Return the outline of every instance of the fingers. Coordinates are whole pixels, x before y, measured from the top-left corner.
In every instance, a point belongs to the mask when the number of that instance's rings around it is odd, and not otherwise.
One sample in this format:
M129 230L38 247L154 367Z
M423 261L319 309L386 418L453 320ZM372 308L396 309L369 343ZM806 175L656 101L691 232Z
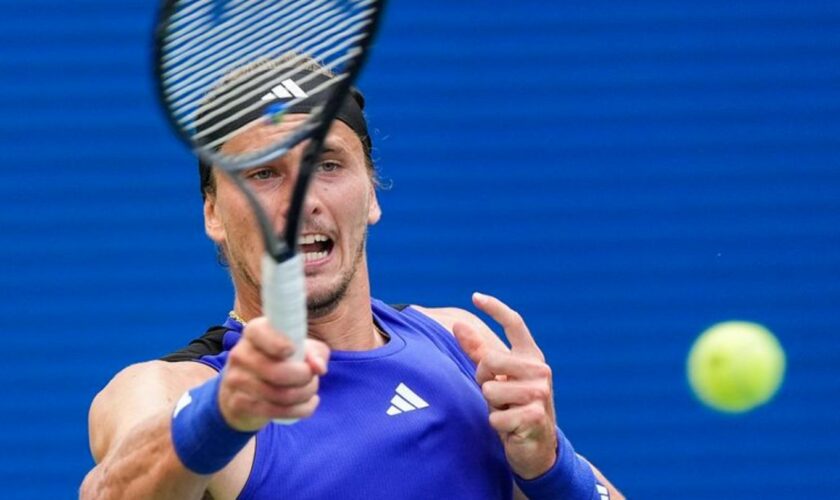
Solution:
M244 332L243 336L253 348L260 352L268 361L280 361L288 359L295 351L295 345L287 337L273 329L266 318L262 317L249 322ZM329 348L322 342L307 338L304 343L305 355L304 359L312 368L315 373L322 375L326 373L329 354Z
M314 373L320 376L327 374L327 366L330 353L330 349L324 342L312 339L306 339L304 345L306 355L305 356L305 360L310 366Z
M556 461L556 436L552 389L552 372L523 319L518 313L494 297L476 293L472 296L474 304L502 326L511 346L511 350L489 349L477 365L476 378L490 411L489 418L490 425L497 431L505 449L505 454L512 469L522 477L532 478L541 475Z
M271 419L297 419L309 417L315 410L319 402L318 392L320 376L326 374L330 351L327 345L320 341L307 339L303 346L305 355L301 361L292 356L295 347L286 337L272 329L264 318L258 318L247 325L240 340L230 352L225 368L219 395L219 405L226 420L231 426L240 430L257 430Z
M248 322L243 332L243 338L247 340L253 347L261 352L266 356L274 360L283 360L291 356L295 350L295 346L289 338L273 329L265 317L260 317Z
M259 378L250 376L244 370L233 370L225 374L228 386L234 393L248 395L248 400L262 401L278 406L294 406L305 403L317 395L319 384L319 377L312 377L305 384L297 386L287 385L279 385L268 383Z
M456 322L453 326L453 333L461 348L477 366L484 357L489 349L481 336L473 326L463 322Z
M264 352L259 350L244 338L231 352L228 359L228 373L241 373L251 378L256 378L270 385L295 387L305 385L316 374L310 364L289 359L280 360L267 356Z
M500 376L519 380L551 378L551 368L539 358L527 357L511 352L489 350L478 365L476 372L476 380L480 385L496 379Z
M549 381L543 379L541 380L530 380L526 381L510 380L505 381L493 380L484 383L481 387L482 393L489 405L493 409L506 409L512 406L523 406L535 401L542 402L550 401L551 395L551 387Z
M489 417L491 426L498 432L504 435L512 435L519 439L530 439L537 438L540 434L547 433L544 423L551 418L541 404L535 402L522 406L518 406L505 410L492 412Z
M221 410L230 426L242 431L254 431L260 429L271 419L299 419L306 418L312 415L319 405L320 401L317 395L304 402L293 405L280 405L267 401L246 393L237 392L233 395L227 405L228 411ZM238 416L234 421L228 420L228 413Z
M520 314L495 297L479 293L473 293L473 303L480 309L489 315L502 326L509 341L513 351L535 356L544 359L542 353L533 338L528 328Z

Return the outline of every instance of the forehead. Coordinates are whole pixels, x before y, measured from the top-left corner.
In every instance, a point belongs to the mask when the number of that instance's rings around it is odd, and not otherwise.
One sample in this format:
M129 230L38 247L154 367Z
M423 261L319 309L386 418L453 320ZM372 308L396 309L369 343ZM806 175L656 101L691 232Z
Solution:
M305 114L289 114L284 116L282 121L277 124L266 122L250 128L236 135L226 142L221 148L222 152L230 154L240 154L245 152L258 150L279 142L297 130L306 120L311 115ZM334 120L325 141L325 146L331 149L345 152L363 154L361 140L351 127L339 120Z

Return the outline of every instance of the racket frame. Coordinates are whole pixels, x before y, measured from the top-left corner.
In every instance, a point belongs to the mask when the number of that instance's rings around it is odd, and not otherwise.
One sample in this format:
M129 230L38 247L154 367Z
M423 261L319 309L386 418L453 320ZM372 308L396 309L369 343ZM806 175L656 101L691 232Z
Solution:
M329 129L344 100L350 95L350 90L369 57L370 48L378 30L385 4L385 0L377 0L369 4L376 7L365 29L366 36L351 50L356 52L347 63L340 79L332 89L328 100L310 113L306 121L282 141L251 155L241 156L235 161L195 143L170 112L170 102L166 95L163 74L164 41L167 35L168 21L175 11L178 0L163 0L159 8L154 38L153 63L153 79L158 97L168 123L179 138L205 163L224 172L245 196L255 215L267 252L278 264L293 258L298 252L297 247L300 225L300 219L307 191ZM263 165L280 157L305 140L310 140L303 154L288 211L282 239L278 235L258 199L239 174L243 171L256 166ZM353 0L336 0L337 3L349 3Z
M265 252L262 259L261 292L263 313L276 330L284 332L295 345L293 359L302 360L304 355L303 343L308 333L304 260L297 247L305 198L319 159L322 147L331 126L342 104L350 95L352 86L367 60L384 11L386 0L367 0L367 7L375 7L362 32L366 35L347 53L349 58L332 89L328 99L310 112L308 119L281 141L255 153L238 157L235 161L195 142L189 131L184 130L170 111L172 104L167 97L164 82L164 51L169 19L176 10L177 0L163 0L159 8L157 22L154 32L153 76L159 101L169 124L176 134L202 161L226 174L244 195L254 214L265 245ZM287 214L282 238L278 236L273 224L255 194L240 174L250 168L268 163L283 155L306 140L310 140L304 149ZM277 419L276 423L289 424L297 419ZM339 3L350 4L355 0L334 0Z

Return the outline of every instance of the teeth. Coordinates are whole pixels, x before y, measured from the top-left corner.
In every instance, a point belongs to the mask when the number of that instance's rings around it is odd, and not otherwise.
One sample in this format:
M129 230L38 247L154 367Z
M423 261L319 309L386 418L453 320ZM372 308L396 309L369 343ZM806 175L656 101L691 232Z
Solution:
M305 262L314 261L322 259L326 257L327 256L327 252L325 251L321 251L323 252L309 252L304 254L304 258Z
M328 236L321 234L309 234L305 235L302 235L300 241L301 244L312 244L318 242L325 242L329 240Z

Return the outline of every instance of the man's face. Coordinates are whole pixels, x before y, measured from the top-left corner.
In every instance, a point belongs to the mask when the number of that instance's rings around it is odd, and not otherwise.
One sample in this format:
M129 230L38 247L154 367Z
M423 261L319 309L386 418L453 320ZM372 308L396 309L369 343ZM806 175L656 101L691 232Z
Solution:
M355 280L367 280L365 261L365 241L367 225L376 223L381 215L376 198L372 176L368 171L361 141L352 129L341 121L335 121L325 141L324 148L311 183L303 211L301 249L306 259L305 270L310 314L316 316L328 313L335 307ZM264 245L254 216L244 196L226 176L214 172L217 190L205 200L205 223L208 236L224 250L237 287L248 287L252 293L259 290L261 257ZM244 171L243 176L259 200L279 234L284 227L286 214L305 143L270 163ZM276 141L302 123L307 115L288 115L280 125L261 125L232 138L221 149L227 153L240 153L256 150Z

